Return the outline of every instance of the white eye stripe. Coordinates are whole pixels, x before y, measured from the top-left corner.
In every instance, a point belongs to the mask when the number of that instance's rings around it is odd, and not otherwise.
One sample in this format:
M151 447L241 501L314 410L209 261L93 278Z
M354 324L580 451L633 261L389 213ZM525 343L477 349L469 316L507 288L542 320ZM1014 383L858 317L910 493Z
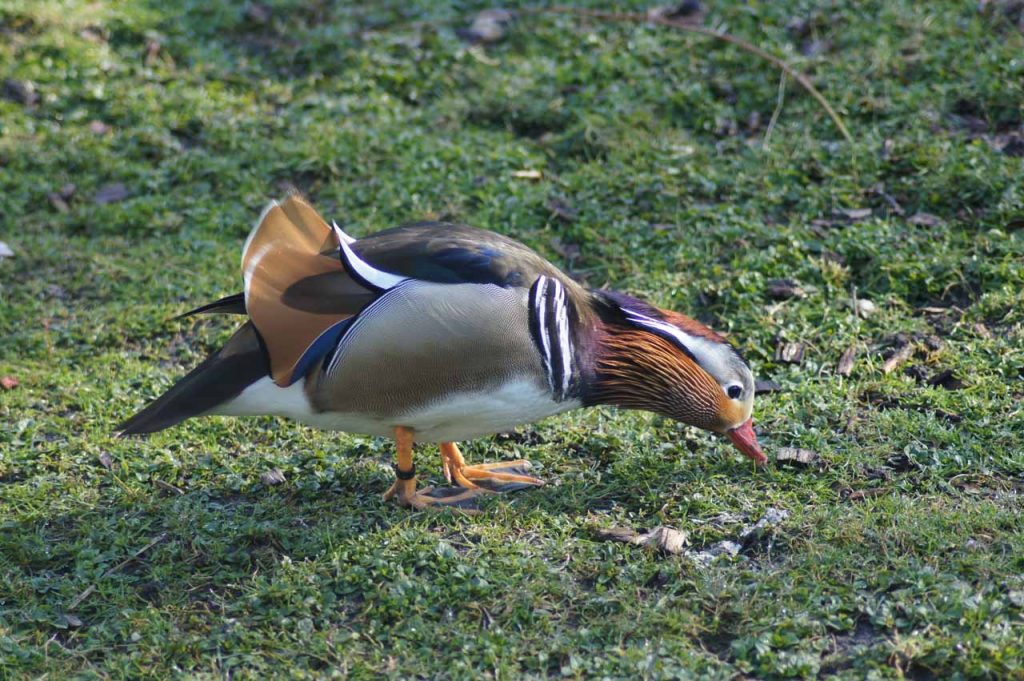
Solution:
M720 383L731 377L728 362L729 353L733 352L730 345L718 343L690 334L667 322L655 319L649 316L628 308L623 308L628 320L639 327L649 330L659 335L668 336L673 340L703 369Z
M658 320L630 309L625 309L626 316L630 321L639 326L657 332L667 334L673 338L688 354L693 355L690 345L695 338L669 323Z

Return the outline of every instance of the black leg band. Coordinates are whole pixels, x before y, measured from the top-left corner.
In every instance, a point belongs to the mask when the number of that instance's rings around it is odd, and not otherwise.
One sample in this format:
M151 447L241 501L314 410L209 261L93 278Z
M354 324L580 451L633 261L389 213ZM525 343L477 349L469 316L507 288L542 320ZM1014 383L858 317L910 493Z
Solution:
M409 480L413 479L416 475L416 469L415 464L407 471L402 471L396 464L394 467L395 475L398 480Z

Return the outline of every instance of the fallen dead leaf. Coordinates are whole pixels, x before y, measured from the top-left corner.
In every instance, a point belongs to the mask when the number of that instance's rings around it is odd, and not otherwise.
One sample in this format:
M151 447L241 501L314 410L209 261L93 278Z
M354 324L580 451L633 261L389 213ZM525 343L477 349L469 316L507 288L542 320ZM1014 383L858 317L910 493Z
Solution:
M260 477L261 481L266 485L273 486L283 483L286 481L284 474L279 468L274 468L262 473Z
M22 105L26 107L32 107L38 102L39 98L34 85L31 81L22 81L12 78L4 79L0 94L4 98Z
M98 205L103 205L122 201L128 197L130 193L126 185L119 182L105 185L98 189L94 197L94 202Z
M629 528L602 528L595 531L597 538L608 541L613 541L643 546L670 554L679 554L683 552L685 547L689 543L688 534L674 528L663 526L658 526L648 532L641 534Z
M766 282L766 293L768 297L774 300L785 300L795 298L805 298L807 294L797 281L790 279L771 279Z
M857 352L856 346L851 346L842 353L837 366L837 373L842 376L849 377L852 373L853 368Z
M767 509L761 518L756 522L743 528L735 539L723 540L703 549L687 549L689 542L688 533L666 526L660 526L641 534L629 528L619 527L597 529L593 531L599 540L614 541L647 547L666 555L681 555L688 558L700 566L706 566L720 556L735 556L746 547L750 547L769 535L790 515L788 511L772 507ZM731 516L725 521L729 523L738 522L741 518Z
M266 5L259 2L251 2L246 9L244 14L246 18L255 23L260 24L265 24L269 22L272 17L272 10Z
M487 9L479 12L475 15L469 27L456 30L456 35L464 41L473 44L490 44L498 42L505 37L508 28L516 17L513 12L503 9Z
M896 197L889 193L884 183L878 181L869 191L883 200L889 207L892 214L902 216L906 213Z
M800 448L784 447L778 450L776 454L776 462L785 463L804 466L808 466L816 462L821 457L818 453L812 450Z
M871 315L877 310L877 306L872 301L865 299L858 299L855 304L854 307L855 314L860 317L865 319Z
M578 218L579 214L578 210L559 197L553 196L548 198L545 205L554 215L567 222L573 222Z
M105 43L106 39L101 28L94 26L87 26L80 31L78 35L84 40L91 43L100 44Z
M886 459L886 465L896 472L907 472L920 469L921 465L916 462L907 454L900 452L892 455Z
M47 192L47 198L53 207L60 213L67 213L70 211L70 207L61 195L57 192Z
M849 221L859 221L871 217L873 213L872 209L868 208L842 208L834 210L834 215L839 218L843 218Z
M145 48L145 52L143 61L145 66L149 67L154 65L158 60L162 47L162 43L155 38L150 38L146 40Z
M107 470L111 470L113 463L112 458L109 453L105 452L101 452L98 458L101 465Z
M908 223L915 226L930 227L934 227L941 226L944 221L939 217L930 213L918 212L908 218Z
M790 511L773 507L768 507L760 519L752 525L745 527L740 534L740 538L744 546L748 546L752 543L766 534L772 531L790 516Z
M855 502L870 498L876 497L884 494L888 491L883 488L869 488L871 489L855 490L845 489L840 492L840 497L845 500Z
M706 13L706 9L700 0L684 0L674 5L651 8L647 10L647 17L649 21L667 20L691 25L703 23Z
M755 381L755 387L754 391L756 395L774 393L783 391L782 385L774 381L765 379L760 379Z
M804 354L804 344L797 342L784 342L776 345L775 360L777 361L790 364L801 364Z
M890 138L884 139L879 153L882 160L888 160L891 156L895 145L894 141Z
M677 554L682 553L685 547L689 543L689 539L686 533L671 527L661 526L653 530L645 536L642 543L647 547L671 554Z
M634 543L634 540L639 536L637 532L630 528L616 527L610 528L599 528L595 530L595 534L598 539L609 541L615 541L625 543Z
M800 49L801 54L811 57L827 52L832 49L833 45L832 41L828 40L807 40L802 43Z
M934 375L934 376L927 381L930 386L943 388L950 391L964 389L965 383L954 374L954 370L950 369L946 369Z
M162 490L182 497L185 493L182 489L170 483L156 478L153 483Z
M911 357L914 353L915 349L912 343L908 342L896 348L896 349L885 361L882 368L883 372L887 374L892 372L900 365Z
M553 249L560 255L568 260L572 260L578 257L581 253L581 247L577 244L563 242L559 237L555 237L550 240Z
M1024 157L1024 136L1018 135L1011 135L1008 141L1001 148L1002 153L1012 157Z
M993 337L992 333L985 324L979 322L974 324L972 328L976 335L987 340L991 340Z
M830 220L818 218L810 221L811 231L817 235L824 237L829 229L831 229L839 225L840 223L834 220Z
M75 615L69 613L65 613L62 617L66 625L70 628L78 628L83 626L83 621Z

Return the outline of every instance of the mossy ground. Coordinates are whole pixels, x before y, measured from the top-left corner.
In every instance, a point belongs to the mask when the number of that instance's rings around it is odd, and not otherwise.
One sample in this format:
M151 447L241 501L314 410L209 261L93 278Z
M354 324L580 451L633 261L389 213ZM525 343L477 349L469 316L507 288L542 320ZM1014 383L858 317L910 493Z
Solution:
M819 106L790 81L771 137L766 132L779 98L779 72L733 47L659 28L556 17L525 17L496 45L470 50L454 33L480 5L468 2L445 8L424 0L351 6L324 2L110 2L1 0L0 5L0 108L0 236L17 254L0 261L0 374L21 382L0 396L0 677L90 678L485 677L935 678L1020 677L1024 658L1024 445L1024 165L1013 135L1024 135L1024 40L1010 2L719 2L704 20L784 56L808 74L844 117L856 140L845 143ZM190 306L239 289L238 248L262 206L294 184L355 236L415 219L443 217L493 229L524 240L592 286L612 286L698 316L731 335L761 375L783 389L758 399L756 417L770 459L784 445L820 452L820 466L753 468L722 439L643 414L593 409L464 445L471 461L530 457L550 486L490 501L481 517L406 512L379 499L391 479L389 442L322 432L271 419L197 419L145 440L115 440L112 429L227 338L232 319L167 320ZM732 537L771 506L791 514L770 536L708 566L595 539L595 527L672 525L688 532L696 548ZM882 372L887 337L921 333L910 371ZM777 303L766 295L769 278L797 279L809 295ZM801 365L776 362L775 346L786 341L806 344ZM859 349L851 377L836 375L837 358L851 345ZM97 205L96 191L123 182L128 198ZM437 455L425 447L418 461L428 478L440 477ZM949 368L962 389L929 386L927 379ZM852 297L876 304L866 319L851 314ZM287 482L269 487L260 475L276 467Z

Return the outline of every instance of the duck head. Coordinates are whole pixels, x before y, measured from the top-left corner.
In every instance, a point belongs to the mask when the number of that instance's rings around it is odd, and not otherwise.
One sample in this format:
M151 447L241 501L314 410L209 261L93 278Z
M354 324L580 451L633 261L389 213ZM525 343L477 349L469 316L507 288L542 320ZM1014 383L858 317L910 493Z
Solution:
M651 411L688 424L726 435L744 455L761 465L767 460L754 434L751 415L754 395L754 377L747 363L725 338L698 322L684 315L654 307L638 299L612 292L600 291L593 294L598 318L592 326L588 383L584 398L585 404L601 404Z

